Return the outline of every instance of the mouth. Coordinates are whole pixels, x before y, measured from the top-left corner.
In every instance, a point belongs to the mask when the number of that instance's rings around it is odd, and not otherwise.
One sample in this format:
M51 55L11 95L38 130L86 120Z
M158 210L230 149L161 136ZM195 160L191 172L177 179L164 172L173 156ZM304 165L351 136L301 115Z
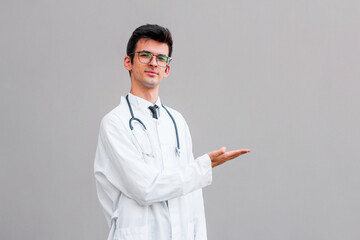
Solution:
M150 76L156 76L159 74L155 71L149 70L146 70L145 73Z

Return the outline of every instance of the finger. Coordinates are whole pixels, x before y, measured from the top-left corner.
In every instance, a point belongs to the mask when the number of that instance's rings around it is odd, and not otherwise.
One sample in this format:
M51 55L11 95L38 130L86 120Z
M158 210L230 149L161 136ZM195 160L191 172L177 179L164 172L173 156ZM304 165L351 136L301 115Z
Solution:
M245 154L251 151L248 149L238 149L240 150L235 150L227 152L223 155L223 158L227 160L230 160L240 156L241 155Z
M238 149L240 150L235 150L227 152L226 154L229 155L233 155L244 154L250 152L250 150L248 149Z
M229 151L232 152L237 151L246 153L251 151L249 150L251 149L236 149L238 150Z

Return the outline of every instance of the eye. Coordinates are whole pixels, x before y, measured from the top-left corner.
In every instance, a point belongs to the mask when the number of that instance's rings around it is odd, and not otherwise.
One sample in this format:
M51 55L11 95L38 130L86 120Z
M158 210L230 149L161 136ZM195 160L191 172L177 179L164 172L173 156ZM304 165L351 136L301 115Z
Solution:
M139 54L140 57L149 59L153 56L152 55L151 53L141 52Z
M165 56L157 56L158 61L165 62L167 62L168 58Z

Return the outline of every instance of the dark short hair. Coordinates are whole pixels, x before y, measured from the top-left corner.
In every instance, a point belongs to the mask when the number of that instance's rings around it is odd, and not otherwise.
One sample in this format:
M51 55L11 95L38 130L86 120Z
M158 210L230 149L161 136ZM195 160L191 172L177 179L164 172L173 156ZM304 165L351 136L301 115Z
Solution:
M127 55L131 57L131 62L133 62L134 54L137 44L137 42L141 39L151 39L162 43L166 43L168 45L169 51L169 57L171 57L172 51L172 47L173 43L171 34L169 30L168 29L158 25L154 24L147 24L139 27L135 29L130 38L127 45Z

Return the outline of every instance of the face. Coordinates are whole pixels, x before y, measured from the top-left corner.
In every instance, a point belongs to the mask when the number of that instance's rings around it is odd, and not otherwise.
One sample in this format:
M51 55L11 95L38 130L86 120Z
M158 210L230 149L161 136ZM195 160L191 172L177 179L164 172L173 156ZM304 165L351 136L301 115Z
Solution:
M166 68L158 66L156 61L156 57L153 57L149 64L140 63L137 52L133 59L133 64L129 56L126 56L124 60L124 65L127 70L131 72L131 77L132 87L151 88L158 88L159 84L161 83L162 79L167 77L169 73L170 68L168 65ZM140 39L137 43L136 47L135 52L142 51L147 51L155 55L163 55L168 56L169 49L167 44L163 43L150 39Z

